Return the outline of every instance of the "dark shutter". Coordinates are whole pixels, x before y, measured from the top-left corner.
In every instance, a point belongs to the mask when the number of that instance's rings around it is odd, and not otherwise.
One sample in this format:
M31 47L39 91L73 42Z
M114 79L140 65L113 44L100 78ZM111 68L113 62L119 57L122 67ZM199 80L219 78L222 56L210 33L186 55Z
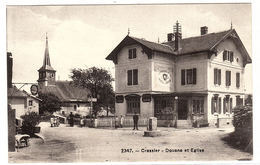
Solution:
M130 48L128 51L129 55L129 59L132 59L132 50Z
M196 68L193 68L193 74L192 72L193 78L193 84L196 84Z
M233 53L234 52L230 51L230 61L233 62L234 58Z
M228 86L228 71L226 71L226 86Z
M239 88L240 86L240 73L236 73L236 87Z
M214 84L217 84L217 69L215 67L214 72Z
M227 51L225 51L227 50L223 51L223 61L227 60Z
M211 113L214 114L214 97L212 97L211 102Z
M182 69L181 72L181 85L185 85L185 69Z
M137 85L138 83L138 71L139 70L135 69L133 71L133 85Z
M221 85L221 69L218 69L218 85Z
M226 112L226 98L223 98L223 114L227 113Z
M218 108L218 113L221 114L221 98L219 98L219 108L218 106L219 110Z
M126 84L131 85L132 85L132 70L128 70L127 73L127 77L128 83Z
M231 84L231 71L229 71L229 87Z
M230 113L232 113L232 98L230 98Z
M136 49L133 49L133 58L136 58Z

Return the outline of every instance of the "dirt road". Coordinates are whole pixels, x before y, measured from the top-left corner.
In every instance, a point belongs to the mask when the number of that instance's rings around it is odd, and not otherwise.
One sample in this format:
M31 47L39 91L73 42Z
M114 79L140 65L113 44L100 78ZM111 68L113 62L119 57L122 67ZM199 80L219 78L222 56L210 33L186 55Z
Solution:
M51 128L45 123L41 123L42 129L41 133L45 137L45 141L43 144L40 139L32 139L30 147L24 148L14 153L9 153L9 162L92 162L129 161L133 162L138 161L171 161L216 160L237 160L252 159L252 155L232 148L226 144L221 139L234 130L231 128L226 128L222 129L214 128L174 129L176 128L160 128L162 136L158 137L143 137L144 128L138 131L134 131L130 128L114 129L108 129L80 128L76 127L72 128L68 127Z

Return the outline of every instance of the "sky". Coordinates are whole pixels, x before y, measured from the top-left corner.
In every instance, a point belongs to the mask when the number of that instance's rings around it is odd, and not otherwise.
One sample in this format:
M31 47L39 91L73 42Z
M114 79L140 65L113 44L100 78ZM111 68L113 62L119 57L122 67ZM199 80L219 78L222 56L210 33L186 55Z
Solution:
M44 54L46 33L48 34L49 50L52 67L56 70L56 80L70 80L69 76L72 68L83 68L95 66L102 67L108 70L114 75L114 63L104 59L119 43L127 34L129 28L130 30L130 35L133 36L156 42L158 41L162 42L167 40L167 33L173 32L173 25L178 21L182 27L182 34L183 38L200 35L200 27L204 26L208 26L209 32L216 32L229 29L232 23L250 55L251 55L252 33L251 4L177 4L160 5L98 5L52 6L7 6L7 51L12 52L14 61L13 72L13 82L27 82L36 83L38 78L38 74L37 70L42 66ZM247 65L245 73L246 84L246 93L252 93L252 65Z

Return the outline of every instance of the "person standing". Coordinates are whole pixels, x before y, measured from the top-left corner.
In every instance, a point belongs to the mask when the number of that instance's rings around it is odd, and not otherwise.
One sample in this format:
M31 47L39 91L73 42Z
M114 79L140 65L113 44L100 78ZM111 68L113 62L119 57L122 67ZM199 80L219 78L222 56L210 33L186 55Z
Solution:
M120 124L120 128L124 128L123 127L124 118L122 114L120 117L120 122L119 120Z
M134 126L133 130L136 130L134 129L138 130L138 122L139 118L136 112L135 112L133 116Z
M69 118L70 126L73 127L74 125L74 116L72 112L70 112Z

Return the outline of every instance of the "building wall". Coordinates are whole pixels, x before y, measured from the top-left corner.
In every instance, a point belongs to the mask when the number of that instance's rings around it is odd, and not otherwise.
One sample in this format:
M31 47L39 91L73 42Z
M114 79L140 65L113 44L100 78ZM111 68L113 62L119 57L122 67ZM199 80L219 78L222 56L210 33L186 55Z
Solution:
M35 113L39 114L39 101L33 98L29 97L28 96L26 100L27 102L27 107L26 112L37 112ZM30 107L29 102L31 100L32 100L32 104Z
M242 56L240 52L237 49L234 43L229 39L227 39L227 40L219 44L217 48L218 51L217 56L213 55L212 56L208 64L208 80L207 78L208 84L208 90L211 91L218 91L230 93L244 93L245 91L244 78L244 70ZM228 61L223 61L223 51L225 50L229 50L234 52L234 60L232 63ZM214 82L214 68L221 69L221 85L215 85ZM224 73L228 70L231 71L231 86L227 87L226 84L226 73ZM236 86L236 73L240 73L240 86L238 89ZM237 61L238 58L238 63Z
M149 60L147 55L143 52L141 46L137 45L130 45L132 46L127 46L125 47L119 52L118 57L118 64L115 65L115 92L118 93L129 93L139 91L151 91L151 60ZM138 69L138 85L127 85L127 70L131 70L133 69ZM133 59L128 59L128 49L130 49L131 48L136 48L137 50L137 57Z
M159 92L157 91L164 92L174 92L175 75L174 74L174 61L172 57L166 54L155 52L152 61L152 68L151 72L152 78L152 91ZM165 74L169 76L169 79L164 80L163 75L164 74Z
M15 109L15 112L16 118L19 118L26 113L26 108L25 106L26 98L20 97L10 98L9 96L8 100L8 104L11 104L12 109Z
M85 116L89 115L91 110L91 108L89 104L85 103L66 103L66 105L61 106L61 108L60 112L66 114L64 115L69 115L71 111L74 114L79 114ZM75 111L74 106L76 106L76 110Z
M207 54L203 53L199 54L198 54L179 56L176 61L176 74L175 78L176 84L176 92L184 92L201 91L205 91L207 88L207 64L208 60L207 58ZM196 84L189 84L181 85L181 70L184 69L193 69L191 68L195 68L197 69L196 80Z

